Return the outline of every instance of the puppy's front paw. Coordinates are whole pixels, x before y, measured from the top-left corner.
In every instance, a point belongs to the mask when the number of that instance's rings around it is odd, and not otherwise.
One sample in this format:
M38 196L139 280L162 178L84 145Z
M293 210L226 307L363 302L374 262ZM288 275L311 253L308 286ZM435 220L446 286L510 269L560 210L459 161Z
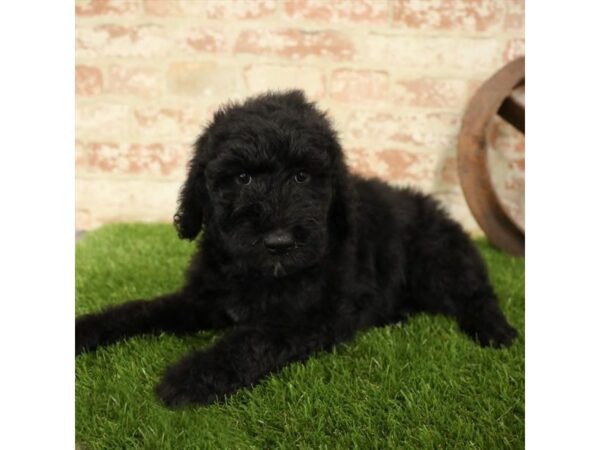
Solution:
M76 356L84 352L94 350L99 346L101 334L98 320L92 315L86 315L76 319L75 330L75 352Z
M188 391L188 387L185 383L171 379L163 378L157 386L156 385L155 391L157 395L166 406L173 408L183 407L190 404L195 403L192 394Z
M155 392L165 405L172 408L182 407L195 404L200 405L206 405L221 399L223 395L235 390L235 383L231 382L231 373L217 363L200 354L184 360L168 370L156 387Z

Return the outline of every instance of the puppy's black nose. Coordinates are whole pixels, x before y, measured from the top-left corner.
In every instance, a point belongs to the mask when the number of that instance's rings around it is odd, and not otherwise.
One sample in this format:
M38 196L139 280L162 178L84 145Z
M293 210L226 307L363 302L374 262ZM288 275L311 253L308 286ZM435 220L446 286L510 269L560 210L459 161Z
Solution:
M264 244L267 249L271 253L282 254L287 252L293 247L294 243L293 237L291 233L280 229L278 229L266 235L264 239Z

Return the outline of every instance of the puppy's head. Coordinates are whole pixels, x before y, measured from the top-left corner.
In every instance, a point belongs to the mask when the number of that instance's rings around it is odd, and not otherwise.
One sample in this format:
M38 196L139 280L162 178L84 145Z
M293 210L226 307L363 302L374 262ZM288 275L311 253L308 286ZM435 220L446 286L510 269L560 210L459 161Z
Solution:
M241 104L231 104L218 111L195 145L195 154L190 162L188 178L182 188L175 223L181 238L194 239L204 226L204 239L217 247L234 262L238 270L270 277L283 277L316 264L351 232L350 203L347 170L336 135L326 117L297 90L281 93L271 93L252 98Z

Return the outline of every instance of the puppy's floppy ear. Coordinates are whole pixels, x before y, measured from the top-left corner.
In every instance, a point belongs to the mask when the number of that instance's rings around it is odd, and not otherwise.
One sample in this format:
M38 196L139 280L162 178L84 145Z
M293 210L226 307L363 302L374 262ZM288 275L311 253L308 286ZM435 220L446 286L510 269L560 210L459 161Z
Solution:
M194 155L188 165L188 175L186 180L181 189L178 202L178 209L174 217L174 224L178 232L179 238L191 240L195 239L201 230L203 222L203 210L208 200L205 177L200 155L201 149L206 143L206 136L201 136L196 142L194 146Z
M330 225L335 235L343 240L350 236L354 233L356 196L353 184L350 182L350 178L347 166L343 159L340 159L334 172L333 191L332 203L330 209Z

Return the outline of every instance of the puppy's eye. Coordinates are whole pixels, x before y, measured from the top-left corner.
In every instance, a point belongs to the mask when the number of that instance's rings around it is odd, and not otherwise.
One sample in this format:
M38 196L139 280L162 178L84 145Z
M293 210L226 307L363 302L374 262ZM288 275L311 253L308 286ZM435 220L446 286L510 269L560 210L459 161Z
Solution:
M237 184L242 185L247 185L251 183L252 179L252 178L249 174L245 173L240 173L242 174L238 174L235 178Z
M299 171L299 172L295 174L294 179L297 183L302 184L308 182L310 179L310 175L307 173L303 171Z

